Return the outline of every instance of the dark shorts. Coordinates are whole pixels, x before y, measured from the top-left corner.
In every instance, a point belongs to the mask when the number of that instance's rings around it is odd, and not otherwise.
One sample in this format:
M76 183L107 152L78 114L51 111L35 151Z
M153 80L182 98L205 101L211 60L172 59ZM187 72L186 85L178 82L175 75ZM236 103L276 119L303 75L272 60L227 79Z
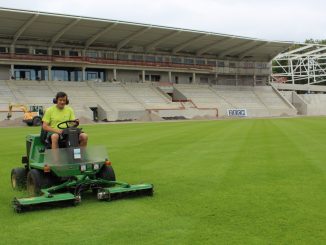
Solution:
M47 132L46 142L51 143L52 142L51 137L53 134L57 134L53 132Z
M53 133L54 135L54 132L53 132L47 132L47 137L51 137Z
M53 132L47 132L47 139L50 140L51 140L51 136L54 134L57 134Z
M53 134L57 134L58 133L51 132L47 132L46 142L51 143L52 141L51 142L51 137ZM59 139L59 143L65 141L60 137ZM85 132L81 131L81 134Z

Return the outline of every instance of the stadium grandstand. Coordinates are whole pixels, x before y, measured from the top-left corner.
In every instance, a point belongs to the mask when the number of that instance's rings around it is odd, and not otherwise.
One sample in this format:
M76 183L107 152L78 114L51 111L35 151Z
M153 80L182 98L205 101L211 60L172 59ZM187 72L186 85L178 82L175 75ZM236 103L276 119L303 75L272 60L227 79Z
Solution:
M13 9L0 8L0 100L1 120L5 119L8 103L49 106L56 91L66 91L78 117L112 121L151 118L163 119L178 118L212 118L236 115L254 117L297 115L297 110L284 94L280 93L276 87L270 84L272 66L271 61L274 57L291 46L291 42L276 42L229 35L120 21ZM13 117L22 116L17 111Z

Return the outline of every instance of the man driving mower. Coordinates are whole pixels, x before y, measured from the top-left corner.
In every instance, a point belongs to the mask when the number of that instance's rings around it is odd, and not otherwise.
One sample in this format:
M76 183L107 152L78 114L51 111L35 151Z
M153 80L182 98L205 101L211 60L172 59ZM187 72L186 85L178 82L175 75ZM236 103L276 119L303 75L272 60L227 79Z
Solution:
M68 121L76 121L77 125L80 122L75 117L73 109L69 105L68 107L69 102L67 94L64 92L58 92L53 100L54 105L48 108L45 113L42 120L43 122L43 128L47 133L47 138L51 143L51 148L54 149L59 148L59 143L62 138L62 134L63 130L58 127L60 123ZM82 132L79 136L80 147L87 146L87 142L88 138L87 134Z
M129 196L132 197L142 195L153 196L153 185L145 183L134 185L125 182L117 181L105 146L97 146L85 147L87 143L87 135L78 128L79 123L75 118L73 110L68 106L69 102L67 95L63 92L58 92L54 100L55 105L47 109L43 119L43 126L40 135L34 134L27 135L26 140L26 155L22 157L23 167L11 169L11 181L12 185L15 190L26 189L30 197L22 198L14 198L13 203L14 210L17 212L23 212L28 210L37 209L43 206L54 206L75 205L80 202L82 193L91 190L96 194L98 200L104 200L109 201ZM52 149L49 150L51 142Z

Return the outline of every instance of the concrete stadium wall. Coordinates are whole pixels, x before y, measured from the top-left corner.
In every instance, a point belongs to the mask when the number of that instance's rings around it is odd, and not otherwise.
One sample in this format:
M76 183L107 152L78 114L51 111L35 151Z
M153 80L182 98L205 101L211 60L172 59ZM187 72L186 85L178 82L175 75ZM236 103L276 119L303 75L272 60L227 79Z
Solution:
M141 73L141 71L124 70L118 70L117 73L117 79L118 81L129 82L138 82L140 80L139 76Z
M172 81L170 82L176 83L176 77L178 77L178 84L189 84L190 82L189 78L193 76L192 75L191 73L180 73L172 72Z
M307 115L308 111L308 107L307 103L303 100L303 98L299 96L296 92L292 92L292 103L297 110L298 112L298 114L303 115Z
M6 80L10 79L10 66L8 65L0 65L0 80Z
M309 115L326 115L326 94L300 94L299 96L306 102L307 106L307 110L306 114Z

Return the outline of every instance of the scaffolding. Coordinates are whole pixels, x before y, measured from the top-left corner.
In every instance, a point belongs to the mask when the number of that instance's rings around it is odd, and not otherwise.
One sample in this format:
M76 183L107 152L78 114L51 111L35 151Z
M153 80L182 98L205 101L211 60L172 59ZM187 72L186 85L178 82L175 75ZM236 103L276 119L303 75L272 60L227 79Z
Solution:
M293 90L297 87L300 87L295 85L304 85L309 91L313 85L326 85L326 45L310 44L306 44L299 47L295 49L282 53L275 57L273 61L272 70L272 82L280 84L292 84Z

